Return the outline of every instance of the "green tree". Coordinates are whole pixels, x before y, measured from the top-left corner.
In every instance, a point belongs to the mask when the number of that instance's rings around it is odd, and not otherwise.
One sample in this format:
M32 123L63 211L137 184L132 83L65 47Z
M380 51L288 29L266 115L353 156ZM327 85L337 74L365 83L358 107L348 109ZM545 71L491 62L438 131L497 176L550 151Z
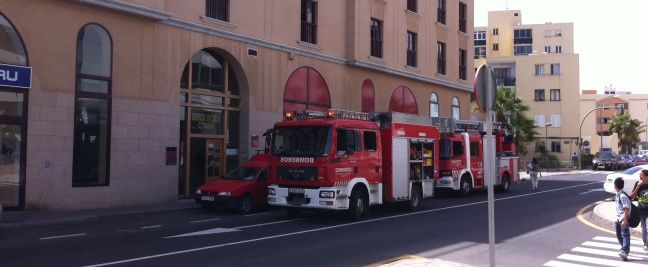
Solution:
M613 116L609 124L609 131L613 133L617 133L619 140L619 146L621 149L622 153L630 153L633 148L636 148L636 144L640 141L640 133L645 132L645 126L639 120L631 118L629 113L623 113L625 114L617 115Z

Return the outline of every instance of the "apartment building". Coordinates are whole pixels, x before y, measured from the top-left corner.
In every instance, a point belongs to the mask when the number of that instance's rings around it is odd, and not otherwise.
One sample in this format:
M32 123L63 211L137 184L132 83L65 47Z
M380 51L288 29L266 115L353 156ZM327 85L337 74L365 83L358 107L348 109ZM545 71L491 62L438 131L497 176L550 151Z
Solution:
M7 0L0 3L0 73L8 73L10 78L0 75L0 134L1 151L0 204L9 209L61 210L133 205L191 197L197 186L209 180L219 179L229 170L263 148L262 134L281 118L284 111L339 109L361 111L391 111L465 119L469 114L472 85L468 67L473 65L473 0L396 1L376 0L292 0L288 1L226 0L125 0L95 1Z
M625 112L629 113L632 118L638 120L644 125L648 125L648 94L633 94L627 90L620 94L609 94L616 91L606 88L603 94L597 94L597 90L583 90L580 96L580 115L583 122L582 131L583 139L589 142L584 148L585 152L596 153L602 148L608 148L616 152L620 150L618 144L618 136L609 132L609 124L612 117L618 113L618 107L623 106ZM648 133L644 132L639 135L641 141L636 148L644 150L648 149ZM594 111L585 117L591 110L598 107L607 107L610 109L599 109Z
M551 154L566 162L570 159L570 155L577 151L576 141L578 134L579 110L579 57L574 51L574 32L572 23L523 24L521 10L506 10L488 12L488 27L475 27L474 36L474 44L475 68L486 63L493 68L498 87L514 88L519 98L529 106L528 117L535 120L538 139L536 143L529 145L527 158L534 157L544 147Z

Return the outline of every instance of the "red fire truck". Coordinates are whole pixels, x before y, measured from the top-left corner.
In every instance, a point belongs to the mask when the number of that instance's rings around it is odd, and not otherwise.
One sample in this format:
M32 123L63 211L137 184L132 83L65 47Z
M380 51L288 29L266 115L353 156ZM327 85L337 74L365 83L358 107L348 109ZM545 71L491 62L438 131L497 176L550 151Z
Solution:
M451 177L439 176L442 172L456 173L457 177L471 177L469 189L483 187L483 164L478 165L482 160L470 155L470 140L474 140L478 145L477 149L481 152L481 137L478 132L440 133L438 123L427 117L398 113L364 113L332 110L325 113L310 111L297 113L287 112L284 121L276 123L272 134L270 184L268 188L268 201L270 205L286 207L291 214L305 208L347 211L352 218L359 219L366 215L369 205L377 205L389 202L406 202L411 209L421 208L423 198L434 196L435 184L450 179L451 183L436 187L441 188L456 188L457 181ZM439 146L441 135L452 145L462 143L465 148L449 154L450 158L440 160ZM465 167L474 164L474 168ZM462 160L459 151L464 155ZM504 179L511 182L515 179ZM443 150L449 148L442 145Z
M435 120L441 132L440 141L440 153L439 157L440 175L436 188L454 190L465 196L469 195L472 190L485 188L487 184L484 175L484 146L485 140L483 124L476 122L459 121L441 118ZM495 163L495 185L500 192L507 192L511 184L519 181L519 159L516 155L516 148L512 138L505 129L495 129L494 133L496 158Z

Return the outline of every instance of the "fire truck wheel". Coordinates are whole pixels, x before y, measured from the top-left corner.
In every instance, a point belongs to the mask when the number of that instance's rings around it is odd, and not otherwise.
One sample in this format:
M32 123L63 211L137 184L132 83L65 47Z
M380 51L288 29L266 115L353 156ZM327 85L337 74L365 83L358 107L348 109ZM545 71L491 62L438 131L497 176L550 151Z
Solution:
M472 190L472 187L470 179L468 176L463 176L461 180L460 187L460 195L466 197L464 196L469 196Z
M510 179L508 173L505 173L503 177L501 185L498 187L498 191L502 193L506 192L509 190L510 186Z
M240 200L238 205L237 210L239 214L248 214L252 209L252 199L250 195L244 195Z
M367 214L368 208L368 199L366 195L362 189L358 188L354 188L352 192L350 200L348 213L349 217L353 220L359 220L363 218Z
M418 185L413 185L412 190L412 196L409 202L408 202L410 211L411 210L417 210L421 208L422 204L423 196L421 187L417 184Z

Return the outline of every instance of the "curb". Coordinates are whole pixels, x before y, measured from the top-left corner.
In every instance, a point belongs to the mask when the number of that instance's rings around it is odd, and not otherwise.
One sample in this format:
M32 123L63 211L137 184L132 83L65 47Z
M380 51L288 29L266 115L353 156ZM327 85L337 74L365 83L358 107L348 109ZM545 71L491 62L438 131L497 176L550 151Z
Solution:
M599 226L609 230L615 232L615 222L607 219L604 216L600 215L600 206L606 202L604 201L595 206L589 216L593 223ZM641 240L642 236L641 226L640 225L634 228L630 228L630 232L631 236L637 238Z

